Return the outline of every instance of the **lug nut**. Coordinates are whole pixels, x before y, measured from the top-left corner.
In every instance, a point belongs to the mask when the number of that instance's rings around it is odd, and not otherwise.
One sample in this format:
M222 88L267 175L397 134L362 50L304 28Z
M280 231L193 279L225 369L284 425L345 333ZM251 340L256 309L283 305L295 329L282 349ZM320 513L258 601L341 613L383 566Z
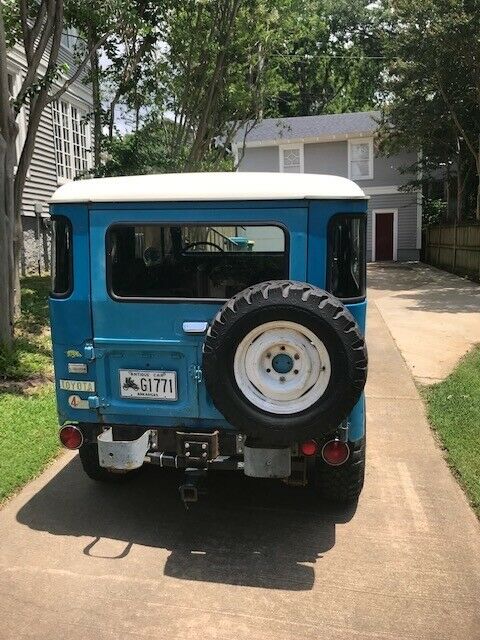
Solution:
M207 447L207 444L205 443L202 444L202 448L204 451Z
M271 354L269 351L266 355L267 358L271 358Z
M297 352L294 356L294 359L297 360L301 357L299 355Z
M190 452L187 451L185 454L186 457L189 457L190 456Z
M188 444L190 443L185 443L185 448L188 449L190 445Z
M298 369L295 369L294 372L294 374L298 374L299 373Z
M280 376L279 380L281 381L279 382L285 382L285 378L284 376Z
M266 370L267 373L270 373L271 371L270 367L269 369L268 367Z
M282 345L280 348L282 351L285 351L285 346Z

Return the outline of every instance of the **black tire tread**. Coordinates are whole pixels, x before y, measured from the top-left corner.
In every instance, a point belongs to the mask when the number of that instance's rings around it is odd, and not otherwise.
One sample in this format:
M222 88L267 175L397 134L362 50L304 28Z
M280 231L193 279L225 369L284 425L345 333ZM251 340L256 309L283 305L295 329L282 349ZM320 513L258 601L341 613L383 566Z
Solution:
M364 436L359 440L350 444L350 456L345 464L337 467L328 465L320 458L316 461L315 476L315 491L318 496L328 501L341 504L355 502L359 497L364 485L365 466L366 440Z
M84 471L89 478L95 481L110 483L121 483L131 479L137 475L142 468L123 473L116 473L100 466L98 458L98 446L94 443L89 443L83 445L79 450L79 456Z

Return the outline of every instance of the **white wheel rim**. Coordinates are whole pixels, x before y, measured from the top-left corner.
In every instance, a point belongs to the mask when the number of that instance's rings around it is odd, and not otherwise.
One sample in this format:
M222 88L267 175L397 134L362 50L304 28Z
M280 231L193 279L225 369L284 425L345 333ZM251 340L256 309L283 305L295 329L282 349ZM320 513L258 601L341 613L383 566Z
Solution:
M301 412L311 406L321 398L327 388L331 375L331 365L328 352L323 342L309 329L298 323L286 321L273 321L258 326L246 335L236 349L234 360L234 376L239 389L252 404L265 411L274 414L293 414Z

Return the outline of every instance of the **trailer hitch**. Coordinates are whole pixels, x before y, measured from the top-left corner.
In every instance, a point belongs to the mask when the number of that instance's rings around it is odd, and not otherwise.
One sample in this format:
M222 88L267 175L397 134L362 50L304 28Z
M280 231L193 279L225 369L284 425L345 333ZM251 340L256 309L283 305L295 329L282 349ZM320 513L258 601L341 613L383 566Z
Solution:
M198 501L199 493L205 493L205 490L199 490L199 484L201 479L206 476L207 468L194 468L190 467L185 469L184 482L179 487L179 491L181 499L184 504L186 509L188 509L190 504Z

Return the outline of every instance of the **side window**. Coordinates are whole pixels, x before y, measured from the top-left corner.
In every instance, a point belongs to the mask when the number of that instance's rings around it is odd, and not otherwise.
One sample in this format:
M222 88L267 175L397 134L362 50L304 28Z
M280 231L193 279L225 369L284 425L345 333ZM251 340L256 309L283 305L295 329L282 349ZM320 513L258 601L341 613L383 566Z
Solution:
M52 217L51 273L52 277L51 288L51 293L52 297L65 297L69 295L73 288L73 268L72 235L71 224L69 220L61 215Z
M366 236L366 216L358 216L345 214L333 217L329 224L328 279L328 290L338 298L346 300L364 297L366 288L366 256L365 252Z

